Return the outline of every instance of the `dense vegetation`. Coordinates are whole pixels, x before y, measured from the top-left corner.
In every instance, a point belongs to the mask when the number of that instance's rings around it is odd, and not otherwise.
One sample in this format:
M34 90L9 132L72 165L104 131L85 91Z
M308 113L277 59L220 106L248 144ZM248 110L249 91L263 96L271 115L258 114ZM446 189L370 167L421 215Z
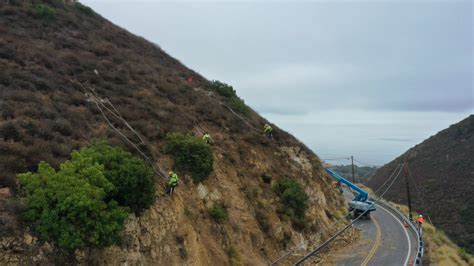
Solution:
M87 247L102 247L117 243L130 209L134 211L141 211L152 203L154 191L151 181L151 172L140 159L135 158L130 154L118 148L111 147L104 143L99 143L72 153L72 158L60 165L58 171L45 162L41 162L36 173L30 172L19 175L26 204L25 219L42 240L49 241L64 249L71 250Z
M245 115L247 115L250 111L249 107L245 104L244 100L239 97L233 87L225 83L215 80L211 82L211 89L217 93L218 94L226 98L227 98L229 104L232 109Z
M218 223L221 224L227 221L228 219L227 209L223 205L219 204L215 204L215 205L208 209L208 211L212 219Z
M285 216L291 218L295 224L301 224L305 217L306 211L308 208L308 201L309 197L298 182L287 177L285 177L280 179L274 184L273 189L278 196L279 196L282 203L281 213Z
M187 134L175 133L171 133L167 135L165 147L163 152L173 154L175 158L175 166L177 169L191 172L194 182L200 182L204 180L209 176L213 169L213 157L211 148L200 138Z
M48 5L44 4L36 4L34 10L36 17L37 17L45 22L50 22L54 20L55 20L55 15L56 13L54 8Z
M154 200L155 187L153 177L154 174L151 168L146 165L144 161L117 147L113 147L103 142L100 142L90 147L82 149L79 153L87 158L91 158L94 162L104 166L104 176L112 183L114 187L108 194L109 198L118 202L119 205L128 207L137 214L150 207Z

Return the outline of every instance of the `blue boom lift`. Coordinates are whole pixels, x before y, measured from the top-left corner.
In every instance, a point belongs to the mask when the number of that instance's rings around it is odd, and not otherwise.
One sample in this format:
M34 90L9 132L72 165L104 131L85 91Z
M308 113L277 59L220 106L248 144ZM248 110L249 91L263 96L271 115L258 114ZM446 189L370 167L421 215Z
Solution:
M357 217L364 212L368 210L364 215L365 218L370 219L370 212L375 211L375 206L372 202L368 200L368 193L357 186L348 180L329 169L325 168L326 172L328 173L338 181L345 184L357 193L354 199L349 202L349 212L352 217L353 218Z

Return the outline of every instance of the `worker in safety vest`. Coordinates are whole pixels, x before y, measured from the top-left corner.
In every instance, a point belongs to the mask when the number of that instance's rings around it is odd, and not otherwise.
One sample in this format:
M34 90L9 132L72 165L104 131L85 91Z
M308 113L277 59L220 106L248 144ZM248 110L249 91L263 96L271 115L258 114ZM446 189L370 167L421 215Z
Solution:
M272 130L273 132L273 128L268 124L265 124L264 127L264 132L267 137L271 138L273 137Z
M169 193L171 196L176 186L178 186L178 180L179 182L178 176L174 171L170 171L169 174L169 180L168 182L167 193Z
M424 219L422 215L421 214L417 217L419 218L417 220L420 230L424 221Z
M333 181L332 184L333 188L336 189L341 193L343 193L342 186L340 181Z
M205 132L202 138L205 143L207 144L211 144L211 137L209 133L207 132Z

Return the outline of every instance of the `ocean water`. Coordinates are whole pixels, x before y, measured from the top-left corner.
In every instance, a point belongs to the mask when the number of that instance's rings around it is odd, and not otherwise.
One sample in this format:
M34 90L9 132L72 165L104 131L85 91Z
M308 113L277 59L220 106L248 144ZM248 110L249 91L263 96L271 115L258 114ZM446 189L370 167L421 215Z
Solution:
M323 159L330 163L337 164L351 164L349 159L352 154L358 165L375 165L379 166L389 162L402 154L410 148L449 126L462 120L474 112L455 113L433 112L387 112L336 110L335 111L317 112L304 115L261 114L278 126L296 136Z

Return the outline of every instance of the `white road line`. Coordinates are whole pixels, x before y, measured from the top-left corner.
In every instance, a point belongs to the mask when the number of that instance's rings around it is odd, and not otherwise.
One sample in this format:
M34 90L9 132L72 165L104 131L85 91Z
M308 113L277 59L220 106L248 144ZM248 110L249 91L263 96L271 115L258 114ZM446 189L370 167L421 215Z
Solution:
M411 241L408 232L407 228L405 228L401 222L393 213L389 211L385 208L378 204L376 206L381 208L391 215L400 225L403 229L405 233L407 239L408 245L408 251L404 265L407 266L409 262L411 251Z

